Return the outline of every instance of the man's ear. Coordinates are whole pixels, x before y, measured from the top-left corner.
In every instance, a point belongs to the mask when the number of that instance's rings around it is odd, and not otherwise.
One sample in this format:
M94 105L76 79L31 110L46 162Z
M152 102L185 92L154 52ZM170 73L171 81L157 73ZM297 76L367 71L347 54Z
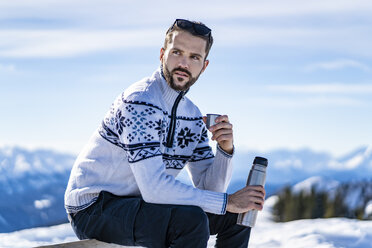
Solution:
M204 63L201 73L202 71L203 73L209 64L209 60L205 60Z
M165 51L164 47L163 49L162 47L160 50L160 61L162 61Z

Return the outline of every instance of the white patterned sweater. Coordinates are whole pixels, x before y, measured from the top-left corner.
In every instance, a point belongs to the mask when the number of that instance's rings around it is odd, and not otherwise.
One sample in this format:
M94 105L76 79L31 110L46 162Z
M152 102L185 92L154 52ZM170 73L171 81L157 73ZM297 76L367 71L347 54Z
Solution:
M164 204L192 205L201 207L204 211L217 214L225 214L226 210L227 198L226 190L231 178L232 171L231 156L218 147L214 156L208 141L207 130L202 120L202 116L199 110L188 98L184 96L185 92L177 92L169 87L159 68L150 78L146 78L132 85L116 99L100 126L94 133L88 143L79 155L72 169L65 195L65 207L68 213L75 213L88 207L96 201L101 191L107 191L120 196L141 196L146 202ZM194 187L180 182L176 177L185 166L193 182Z

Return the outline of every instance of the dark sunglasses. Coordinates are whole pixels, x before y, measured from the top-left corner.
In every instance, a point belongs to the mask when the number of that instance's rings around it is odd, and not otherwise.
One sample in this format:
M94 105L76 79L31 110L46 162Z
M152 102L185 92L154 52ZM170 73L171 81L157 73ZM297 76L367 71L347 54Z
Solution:
M188 31L194 34L201 35L199 36L208 37L210 40L211 34L211 29L204 25L192 22L187 20L181 19L176 19L174 23L168 32L172 30L175 25L180 28Z

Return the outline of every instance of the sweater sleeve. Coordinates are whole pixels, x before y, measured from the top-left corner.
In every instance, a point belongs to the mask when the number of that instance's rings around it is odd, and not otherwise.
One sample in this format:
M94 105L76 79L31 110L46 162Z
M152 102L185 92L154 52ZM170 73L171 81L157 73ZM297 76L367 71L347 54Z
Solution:
M232 156L221 149L219 145L217 145L216 154L214 157L209 143L206 126L203 126L201 138L197 147L194 151L193 157L189 162L186 167L194 185L196 187L200 189L209 190L217 192L226 192L228 186L231 180L232 172Z
M160 146L166 126L162 124L165 123L163 111L158 107L141 102L124 102L120 107L115 110L114 119L110 122L113 128L117 129L122 148L126 151L127 159L140 191L143 198L146 202L162 204L194 205L201 207L204 211L217 214L222 214L226 213L227 194L213 191L200 189L184 184L177 180L171 175L167 174L165 168L162 157L162 152Z

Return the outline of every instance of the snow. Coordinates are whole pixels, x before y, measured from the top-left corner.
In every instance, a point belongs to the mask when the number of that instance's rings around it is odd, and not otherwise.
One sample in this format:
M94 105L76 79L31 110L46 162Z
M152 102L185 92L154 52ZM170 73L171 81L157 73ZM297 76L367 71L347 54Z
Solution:
M340 184L338 181L330 179L326 179L322 177L318 176L314 176L307 179L294 185L293 188L293 192L295 193L299 193L302 191L307 194L310 194L313 187L315 187L316 192L328 192L332 194L336 193L334 192Z
M372 216L372 200L370 200L366 205L364 213L365 216Z
M360 154L356 156L351 159L345 163L345 168L348 169L353 169L359 166L364 160L364 154Z
M22 248L53 244L60 243L69 242L78 240L73 231L70 224L62 224L57 226L37 228L27 229L10 233L0 233L0 247L7 248Z
M14 167L14 173L18 174L22 174L23 173L31 170L32 169L30 164L28 163L27 162L25 157L23 156L25 155L18 155L16 158L15 164Z
M276 223L271 220L271 210L274 203L276 202L277 196L273 196L266 200L263 212L258 215L257 225L252 230L251 238L249 247L260 248L268 248L272 247L279 248L306 248L310 247L325 248L347 247L362 248L370 248L372 244L372 221L362 221L343 218L318 219L310 220L300 220L283 223Z
M344 161L343 168L343 169L348 170L356 169L365 165L368 170L368 160L372 159L371 158L372 152L372 145L360 150L358 153L354 154L354 156L350 157L348 160Z
M251 247L261 248L276 247L280 248L294 247L299 248L304 247L322 247L326 248L341 247L347 247L364 248L371 247L372 241L372 221L363 221L340 218L332 218L330 219L300 220L284 223L263 222L253 229L251 239Z
M71 169L75 156L70 155L49 150L38 150L32 151L17 147L0 149L0 232L10 232L40 226L46 226L63 223L67 221L63 201L64 193Z
M339 248L343 247L354 248L370 248L372 243L372 221L363 221L340 218L305 220L300 220L284 223L276 223L271 220L271 212L273 204L277 201L277 196L273 196L266 200L264 210L259 213L256 225L252 230L249 247L258 248L306 248L310 247L325 248ZM0 247L6 248L10 247L21 248L59 243L76 241L77 239L69 223L60 225L49 227L28 229L10 233L0 233ZM215 236L212 236L207 247L213 247L215 243Z
M49 208L52 204L51 200L47 199L41 199L43 200L38 200L34 201L34 205L36 209L40 209Z

